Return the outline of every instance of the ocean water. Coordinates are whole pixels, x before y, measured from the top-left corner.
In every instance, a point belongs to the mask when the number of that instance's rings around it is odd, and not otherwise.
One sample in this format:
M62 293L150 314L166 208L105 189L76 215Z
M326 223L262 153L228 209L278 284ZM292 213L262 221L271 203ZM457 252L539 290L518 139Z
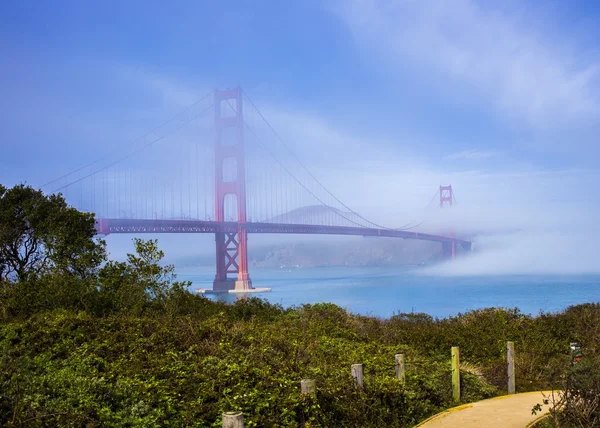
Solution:
M550 312L558 311L575 304L600 301L600 275L547 275L441 276L428 275L418 268L350 267L323 267L317 268L252 269L251 276L255 287L270 287L272 292L251 294L286 307L307 303L332 302L355 313L386 318L400 312L424 312L437 317L445 317L473 309L492 307L519 308L522 312L535 315L541 311ZM212 288L213 269L177 269L178 279L192 281L191 291L200 288ZM231 302L240 297L234 294L210 297Z

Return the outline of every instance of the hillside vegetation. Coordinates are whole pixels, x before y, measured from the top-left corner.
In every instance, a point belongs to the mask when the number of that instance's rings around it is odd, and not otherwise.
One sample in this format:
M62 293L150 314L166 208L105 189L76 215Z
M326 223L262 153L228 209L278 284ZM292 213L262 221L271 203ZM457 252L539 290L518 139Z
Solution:
M462 376L462 402L474 401L501 393L506 388L505 339L514 339L517 351L517 389L521 391L563 386L563 374L568 364L568 341L575 337L587 340L586 354L594 352L598 342L591 343L587 321L600 322L600 308L596 305L575 306L563 313L530 318L515 311L491 309L471 312L445 320L434 320L423 314L400 314L386 321L350 314L331 304L320 304L285 310L257 299L241 300L230 306L183 293L160 308L149 304L136 314L129 314L127 307L107 314L104 305L87 308L48 308L32 314L5 319L0 327L1 377L2 396L0 425L12 426L218 426L222 411L243 410L248 426L386 426L409 427L428 416L452 405L449 363L450 346L460 346L464 366ZM405 353L408 364L406 385L394 379L394 354ZM350 374L350 364L359 362L365 364L365 391L356 390ZM306 377L317 379L317 398L300 396L299 382Z
M286 309L257 299L241 299L231 306L189 293L185 282L177 282L172 266L161 265L162 254L155 241L134 240L136 251L123 262L106 261L104 242L94 239L94 218L67 207L61 197L47 198L39 192L21 185L11 189L0 188L0 427L188 426L219 427L223 411L242 410L248 427L408 427L451 405L450 346L460 346L463 403L500 394L506 389L505 341L514 340L517 356L517 387L519 391L568 386L573 398L559 426L574 426L567 421L585 417L594 426L597 410L584 412L581 407L598 395L598 383L583 381L598 378L595 357L600 347L600 304L574 306L563 312L529 317L514 309L489 309L473 311L446 319L435 319L425 314L399 314L386 320L352 314L334 305L325 303ZM408 362L405 385L394 377L394 354L404 353ZM365 364L365 389L356 388L349 369L352 363ZM315 378L318 390L315 397L300 395L300 379ZM571 367L569 342L582 342L584 360Z

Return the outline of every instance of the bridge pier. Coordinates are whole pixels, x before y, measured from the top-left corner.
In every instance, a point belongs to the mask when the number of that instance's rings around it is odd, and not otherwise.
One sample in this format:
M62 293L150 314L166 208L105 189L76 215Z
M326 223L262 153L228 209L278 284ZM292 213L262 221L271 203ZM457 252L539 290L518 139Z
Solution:
M248 292L253 290L252 283L248 272L247 249L247 232L245 228L240 225L238 232L219 232L215 233L216 248L216 274L213 283L213 291L218 292ZM229 278L227 274L235 274L237 278Z
M213 291L218 293L241 292L241 293L248 292L256 292L257 289L252 288L252 280L238 280L234 279L218 280L215 279L213 282Z

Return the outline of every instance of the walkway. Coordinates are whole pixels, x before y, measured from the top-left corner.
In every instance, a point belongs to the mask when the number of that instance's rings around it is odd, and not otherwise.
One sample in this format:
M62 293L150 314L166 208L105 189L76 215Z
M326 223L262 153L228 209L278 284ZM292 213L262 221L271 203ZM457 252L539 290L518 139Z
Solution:
M423 428L445 428L452 427L471 428L482 427L523 428L543 414L548 412L548 405L543 405L543 393L547 396L552 392L546 391L544 392L530 392L503 396L455 407L431 417L416 427ZM536 415L532 415L532 408L538 403L542 404L543 410Z

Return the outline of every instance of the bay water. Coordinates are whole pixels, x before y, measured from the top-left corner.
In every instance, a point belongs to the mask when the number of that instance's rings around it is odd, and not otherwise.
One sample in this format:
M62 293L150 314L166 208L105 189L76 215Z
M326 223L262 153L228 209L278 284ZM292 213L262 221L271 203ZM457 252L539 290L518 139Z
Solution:
M269 287L273 291L250 295L289 307L308 303L331 302L355 313L386 318L400 312L423 312L436 317L446 317L470 310L491 307L519 308L521 312L534 315L541 311L548 312L560 311L571 305L600 301L600 275L504 275L482 276L438 276L425 273L420 268L360 267L321 267L311 268L252 269L251 274L254 287ZM212 288L214 269L188 267L177 271L178 279L192 281L191 292L199 288ZM232 302L243 296L229 294L209 297Z

